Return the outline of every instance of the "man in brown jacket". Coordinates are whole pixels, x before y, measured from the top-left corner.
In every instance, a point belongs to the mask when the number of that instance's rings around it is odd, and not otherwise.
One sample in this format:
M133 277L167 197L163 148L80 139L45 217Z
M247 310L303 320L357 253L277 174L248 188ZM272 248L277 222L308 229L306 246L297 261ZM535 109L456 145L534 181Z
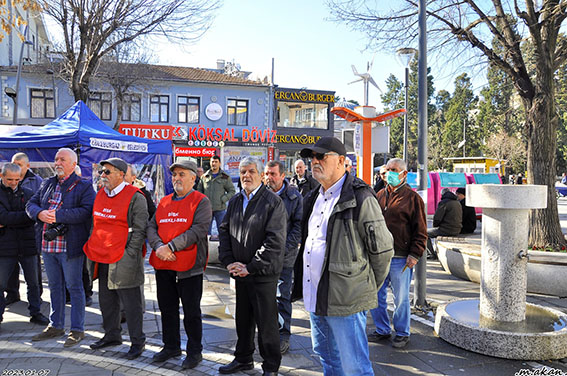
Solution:
M409 292L412 276L413 267L417 264L425 249L427 237L427 227L424 203L420 196L407 185L406 179L407 175L406 164L402 159L395 158L388 161L386 168L386 188L379 191L377 195L385 220L386 224L394 239L394 256L391 261L389 274L378 292L378 307L370 310L377 330L367 336L370 342L379 342L391 338L391 325L387 310L387 289L389 284L394 295L395 308L393 318L395 336L391 345L396 348L403 348L408 344L410 333L410 309Z

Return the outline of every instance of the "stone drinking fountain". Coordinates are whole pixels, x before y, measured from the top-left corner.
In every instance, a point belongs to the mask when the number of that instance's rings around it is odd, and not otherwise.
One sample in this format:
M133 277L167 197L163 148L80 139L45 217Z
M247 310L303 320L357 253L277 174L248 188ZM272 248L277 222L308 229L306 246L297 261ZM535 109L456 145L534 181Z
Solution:
M567 357L567 314L553 309L526 303L528 247L529 209L547 208L547 187L534 185L516 185L477 184L466 187L467 204L483 209L481 264L480 299L465 299L449 302L438 307L435 322L435 330L439 337L456 346L482 354L509 359L536 360L561 359Z

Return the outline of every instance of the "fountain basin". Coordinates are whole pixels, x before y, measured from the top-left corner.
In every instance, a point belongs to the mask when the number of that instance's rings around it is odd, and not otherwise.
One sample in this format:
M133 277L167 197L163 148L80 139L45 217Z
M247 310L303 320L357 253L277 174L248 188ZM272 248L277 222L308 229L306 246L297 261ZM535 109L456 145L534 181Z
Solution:
M447 342L467 350L491 356L509 359L538 360L561 359L567 357L567 315L557 310L528 303L526 305L526 319L521 322L502 322L481 318L479 310L479 299L463 299L450 302L439 306L436 313L435 330L438 336Z

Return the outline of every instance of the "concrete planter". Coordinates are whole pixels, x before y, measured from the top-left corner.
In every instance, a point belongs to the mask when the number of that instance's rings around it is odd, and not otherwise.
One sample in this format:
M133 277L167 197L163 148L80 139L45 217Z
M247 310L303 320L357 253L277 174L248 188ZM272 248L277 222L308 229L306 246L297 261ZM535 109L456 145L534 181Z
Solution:
M564 281L567 281L567 253L557 253L536 251L528 250L529 258L527 270L527 291L531 293L538 293L562 297L567 297L567 286ZM437 243L438 257L444 269L459 278L475 282L480 284L481 257L480 238L472 236L470 237L462 236L464 237L439 237Z

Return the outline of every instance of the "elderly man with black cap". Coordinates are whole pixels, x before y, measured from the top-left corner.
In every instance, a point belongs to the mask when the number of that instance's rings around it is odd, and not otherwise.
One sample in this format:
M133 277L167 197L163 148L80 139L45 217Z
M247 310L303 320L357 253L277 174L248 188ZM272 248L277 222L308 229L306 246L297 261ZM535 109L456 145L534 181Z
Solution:
M208 257L208 248L207 233L212 217L211 203L207 197L194 189L197 170L197 166L193 161L184 160L170 165L174 192L161 200L154 215L148 224L147 230L149 243L153 250L150 256L150 263L155 269L158 303L161 315L164 348L153 357L153 362L163 362L170 358L181 355L179 300L181 300L184 314L183 322L187 338L186 357L182 365L183 369L193 369L202 359L202 323L200 305L203 288L203 276Z
M306 310L310 313L313 349L320 358L325 375L373 375L372 365L369 359L368 343L365 331L367 310L377 307L377 291L386 277L393 254L393 239L386 226L380 207L372 189L363 181L347 173L345 169L346 149L337 138L323 137L313 146L302 150L300 156L311 159L313 176L321 185L305 197L302 225L301 247L296 262L296 274L293 298L297 299L303 297Z
M141 355L145 347L145 335L143 331L143 315L142 298L140 286L144 284L144 260L146 227L148 219L146 199L139 189L125 182L124 177L127 171L127 163L119 158L111 158L100 162L101 168L100 173L103 189L99 190L95 199L93 210L93 226L90 238L83 249L90 260L94 262L94 276L99 278L99 302L103 320L104 337L90 345L92 350L122 344L120 318L120 302L124 308L131 344L130 351L124 356L128 359L134 359Z

